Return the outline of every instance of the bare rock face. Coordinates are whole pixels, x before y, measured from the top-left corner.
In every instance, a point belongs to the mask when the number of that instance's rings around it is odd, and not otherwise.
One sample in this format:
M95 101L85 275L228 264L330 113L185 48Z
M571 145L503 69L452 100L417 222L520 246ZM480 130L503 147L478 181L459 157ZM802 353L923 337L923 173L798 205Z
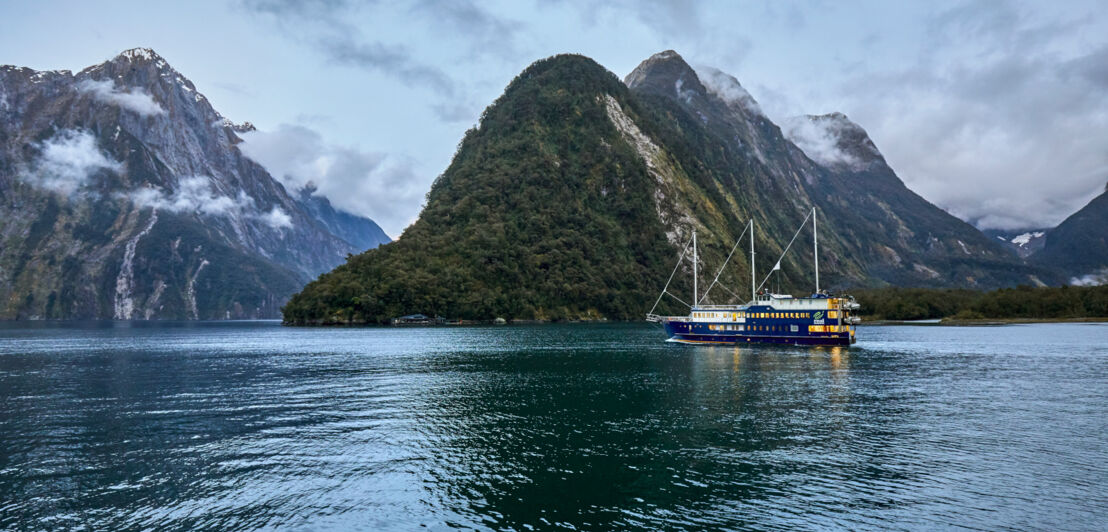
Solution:
M682 132L690 161L680 161L685 169L701 168L712 177L695 178L704 186L715 180L728 203L753 214L773 237L790 236L806 210L815 205L826 233L821 235L821 246L826 246L829 280L842 286L891 283L901 285L989 287L1057 281L1054 271L1026 264L977 229L932 204L905 187L863 128L840 113L798 117L780 127L763 115L757 103L735 78L710 67L691 68L677 53L668 50L645 60L624 80L634 94L663 109L662 114Z
M236 125L219 114L193 84L150 49L133 49L75 74L67 71L41 72L9 65L0 69L0 318L51 319L82 318L151 319L275 317L286 298L306 281L342 262L346 255L388 241L371 220L347 215L341 228L325 220L342 216L326 204L307 205L239 151L240 133L254 129L250 123Z

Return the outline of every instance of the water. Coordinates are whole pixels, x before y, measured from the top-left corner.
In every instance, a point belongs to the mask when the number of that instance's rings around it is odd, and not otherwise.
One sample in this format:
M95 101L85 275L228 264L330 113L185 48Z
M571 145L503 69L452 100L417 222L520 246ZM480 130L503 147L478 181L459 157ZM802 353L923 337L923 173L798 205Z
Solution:
M633 324L407 329L290 329L271 323L0 325L0 529L396 529L429 528L530 529L746 528L767 529L933 529L940 528L1104 530L1108 525L1108 324L1050 324L995 327L863 327L853 349L691 347L666 344L655 326Z

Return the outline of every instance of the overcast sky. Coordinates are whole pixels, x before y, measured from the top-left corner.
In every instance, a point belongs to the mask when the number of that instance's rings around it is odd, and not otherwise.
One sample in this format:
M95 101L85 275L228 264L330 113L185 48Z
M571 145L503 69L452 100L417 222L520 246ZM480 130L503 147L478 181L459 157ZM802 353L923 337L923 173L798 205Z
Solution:
M374 218L394 238L415 219L432 180L445 169L461 137L512 78L534 60L566 51L588 55L621 77L654 52L674 48L693 65L714 66L737 77L776 123L795 115L841 111L864 127L906 184L931 201L984 229L1053 226L1104 190L1108 178L1108 6L1095 0L1022 3L997 1L935 2L752 1L748 2L615 1L602 8L589 1L553 0L380 2L245 0L232 2L0 2L0 62L41 69L82 69L133 47L152 47L207 95L217 110L234 121L252 121L260 131L247 137L247 151L292 187L313 183L342 208Z

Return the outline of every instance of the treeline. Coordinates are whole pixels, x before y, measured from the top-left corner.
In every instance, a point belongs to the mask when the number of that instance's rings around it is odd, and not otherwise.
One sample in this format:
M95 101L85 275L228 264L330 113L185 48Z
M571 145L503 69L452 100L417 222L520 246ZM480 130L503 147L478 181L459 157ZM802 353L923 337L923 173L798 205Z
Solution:
M860 313L870 319L909 320L952 318L959 319L1054 319L1108 317L1108 286L1080 287L1076 286L1042 287L1019 286L986 292L962 289L889 288L854 291L853 295L862 306Z

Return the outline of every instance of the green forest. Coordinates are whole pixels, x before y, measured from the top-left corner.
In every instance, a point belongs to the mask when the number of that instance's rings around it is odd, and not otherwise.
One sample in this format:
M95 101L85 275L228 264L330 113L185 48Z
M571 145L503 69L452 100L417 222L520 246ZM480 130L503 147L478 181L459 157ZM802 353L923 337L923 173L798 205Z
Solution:
M988 292L959 289L888 288L855 291L853 295L862 306L861 314L872 319L885 320L915 320L952 318L962 320L985 319L1063 319L1108 317L1108 286L1080 286L1040 287L1021 286L1014 288L1003 288Z
M480 125L466 133L449 168L433 185L419 219L397 241L349 258L348 262L305 287L283 308L285 323L384 323L396 316L417 313L470 320L515 319L560 320L588 318L635 319L645 313L667 274L647 266L672 262L664 230L655 213L649 177L642 162L607 119L597 94L614 94L628 101L626 87L614 76L583 57L538 62L514 80L504 95L485 112ZM603 150L583 149L587 146L606 146Z

